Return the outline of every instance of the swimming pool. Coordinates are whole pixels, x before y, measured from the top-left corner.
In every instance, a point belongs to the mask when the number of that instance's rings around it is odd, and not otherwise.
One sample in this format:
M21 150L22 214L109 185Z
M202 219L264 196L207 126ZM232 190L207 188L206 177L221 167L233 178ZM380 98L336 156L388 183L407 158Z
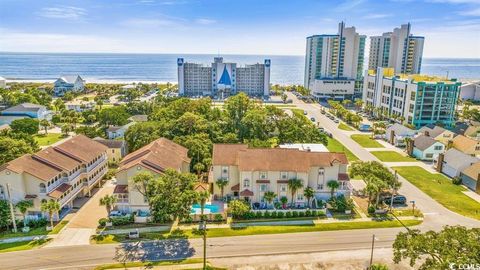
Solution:
M216 213L220 213L220 210L218 205L210 204L206 203L204 209L204 214ZM200 214L201 212L201 208L200 204L193 204L191 210L190 214Z

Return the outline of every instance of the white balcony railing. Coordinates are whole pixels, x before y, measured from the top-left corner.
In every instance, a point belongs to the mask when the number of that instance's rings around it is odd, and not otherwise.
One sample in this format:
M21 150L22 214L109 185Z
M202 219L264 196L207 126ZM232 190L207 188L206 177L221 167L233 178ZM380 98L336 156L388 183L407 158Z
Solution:
M98 174L94 177L88 181L88 186L90 186L94 184L100 179L104 176L107 171L107 170L106 166L104 169L100 170Z
M63 197L59 202L62 207L67 203L75 196L80 192L83 186L84 185L78 185L78 186L70 191L67 196Z
M99 164L103 163L107 159L106 156L102 156L102 157L89 166L87 166L87 170L85 171L89 172L96 168Z

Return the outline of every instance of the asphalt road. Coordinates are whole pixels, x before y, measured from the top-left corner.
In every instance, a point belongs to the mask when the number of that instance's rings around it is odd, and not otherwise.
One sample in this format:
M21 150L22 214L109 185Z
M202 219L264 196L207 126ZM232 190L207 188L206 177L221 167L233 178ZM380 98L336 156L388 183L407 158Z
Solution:
M202 256L202 244L201 239L168 240L130 244L93 245L62 247L48 247L35 250L4 253L0 253L0 269L92 269L96 265L108 263L127 261L173 259ZM208 240L207 256L211 258L238 257L244 257L256 255L287 254L333 251L345 251L345 259L352 250L367 249L371 247L372 234L377 236L376 247L390 247L397 233L405 228L389 228L387 229L374 229L301 233L214 238ZM480 222L460 215L450 211L442 206L404 179L399 177L403 184L400 192L407 196L409 200L415 200L417 207L421 209L425 215L424 223L417 227L423 230L430 229L438 230L445 225L453 225L458 224L470 227L480 227ZM362 160L378 160L374 156L350 139L348 135L337 128L338 125L320 113L320 104L306 104L299 101L292 95L290 97L298 107L308 111L309 117L313 117L338 140Z

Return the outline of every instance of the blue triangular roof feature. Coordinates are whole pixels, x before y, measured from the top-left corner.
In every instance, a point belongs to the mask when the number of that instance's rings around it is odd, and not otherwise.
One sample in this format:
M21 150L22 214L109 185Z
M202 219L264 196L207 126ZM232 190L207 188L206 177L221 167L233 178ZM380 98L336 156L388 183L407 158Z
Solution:
M224 66L224 69L220 79L218 83L219 84L227 85L231 85L231 81L230 77L226 68L226 66Z

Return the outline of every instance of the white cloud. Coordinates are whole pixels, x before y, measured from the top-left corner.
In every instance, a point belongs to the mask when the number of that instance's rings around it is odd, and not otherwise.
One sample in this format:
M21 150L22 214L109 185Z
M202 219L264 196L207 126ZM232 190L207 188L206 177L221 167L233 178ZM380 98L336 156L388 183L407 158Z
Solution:
M380 19L390 17L393 15L391 14L368 14L364 16L363 15L362 19Z
M458 4L480 4L480 0L427 0L427 2L437 3L441 3Z
M357 7L366 1L364 0L345 0L342 4L338 5L335 10L338 11L347 11Z
M78 20L84 18L87 14L86 9L72 6L58 6L54 7L46 7L41 9L37 14L42 17L48 18L61 19Z
M466 16L480 16L480 8L475 8L477 9L466 10L458 13L461 15Z
M204 25L208 25L216 23L216 20L204 18L200 18L195 20L195 22L198 24Z
M125 26L143 28L150 28L164 26L172 26L177 25L177 21L172 19L165 18L157 19L147 19L137 18L134 18L123 21L121 24Z

